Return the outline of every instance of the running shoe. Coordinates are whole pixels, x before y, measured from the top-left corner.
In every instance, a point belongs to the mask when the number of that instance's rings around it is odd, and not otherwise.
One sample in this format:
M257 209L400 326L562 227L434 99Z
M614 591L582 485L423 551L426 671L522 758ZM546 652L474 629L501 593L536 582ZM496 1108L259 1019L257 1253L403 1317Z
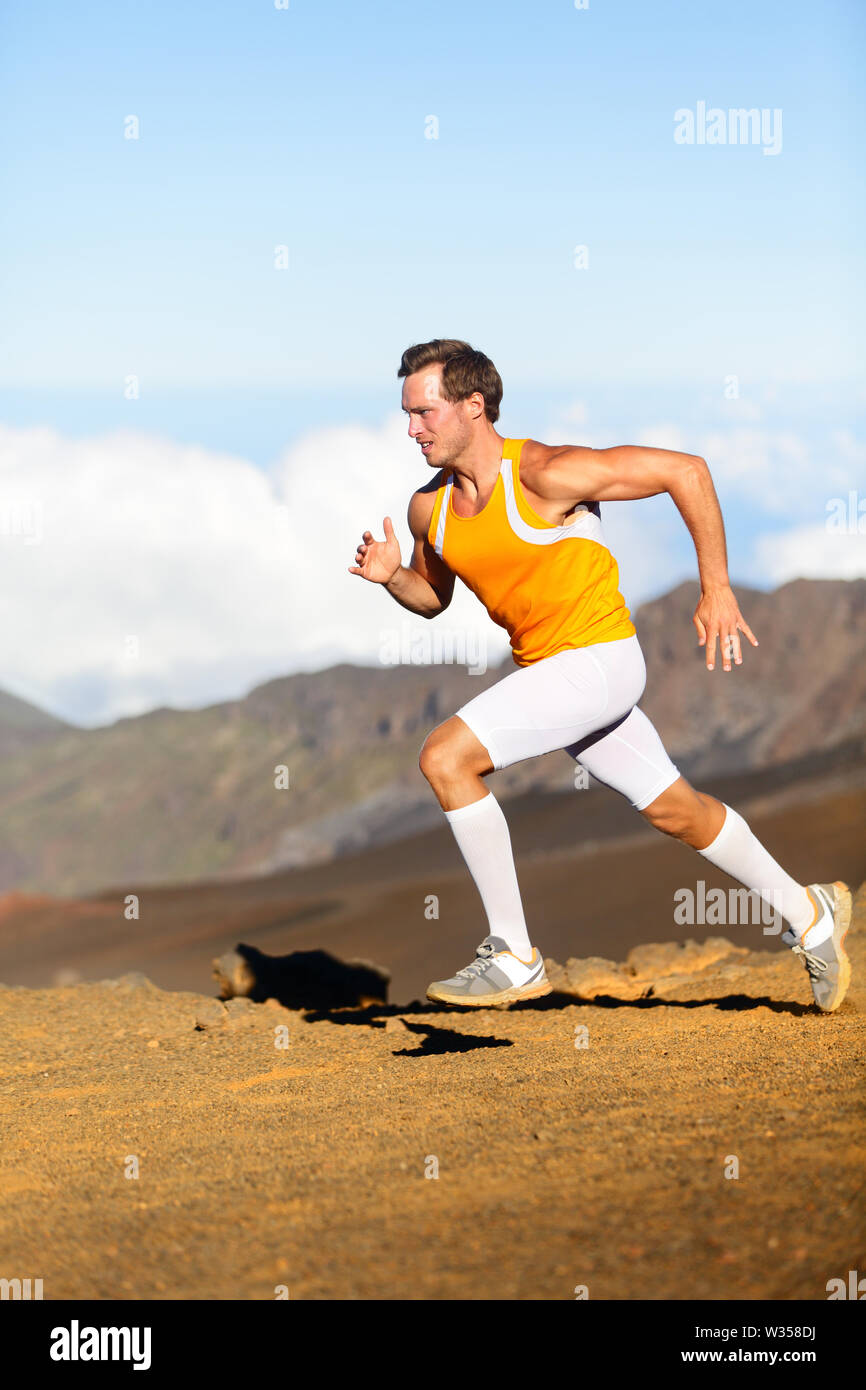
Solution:
M514 955L504 940L494 936L489 936L477 947L475 960L449 979L432 982L427 991L427 997L433 1001L473 1007L492 1007L543 996L551 992L552 987L546 976L543 959L538 949L534 947L531 960L526 962Z
M838 881L832 884L809 884L807 890L816 908L816 919L799 940L789 931L784 932L781 938L802 960L809 976L816 1005L823 1012L834 1012L841 1004L849 987L851 975L851 964L843 944L850 927L852 911L852 895L847 885ZM808 935L828 915L833 924L833 934L817 946L808 946Z

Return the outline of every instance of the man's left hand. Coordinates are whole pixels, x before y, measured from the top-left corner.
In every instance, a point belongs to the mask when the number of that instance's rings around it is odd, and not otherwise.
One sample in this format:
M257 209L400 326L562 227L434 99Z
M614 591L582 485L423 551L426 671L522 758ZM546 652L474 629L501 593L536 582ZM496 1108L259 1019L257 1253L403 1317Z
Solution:
M706 646L706 665L708 670L714 670L717 638L720 644L724 671L730 671L732 657L735 665L742 664L740 632L744 633L754 647L758 645L757 640L741 615L736 599L729 585L708 591L703 591L693 619L698 635L700 646Z

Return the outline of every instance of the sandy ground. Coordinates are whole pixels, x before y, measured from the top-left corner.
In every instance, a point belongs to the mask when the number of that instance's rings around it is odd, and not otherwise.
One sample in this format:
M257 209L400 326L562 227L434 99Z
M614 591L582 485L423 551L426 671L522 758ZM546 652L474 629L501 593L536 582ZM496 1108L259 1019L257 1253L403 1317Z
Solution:
M45 1299L273 1299L280 1285L295 1299L571 1299L582 1284L592 1299L826 1299L827 1280L866 1268L863 1083L866 983L866 888L860 890L849 944L855 979L843 1009L829 1017L814 1012L806 973L789 953L697 953L681 974L664 951L644 981L648 998L578 1000L563 992L509 1011L450 1011L416 1003L321 1015L160 990L139 978L50 989L0 988L2 1154L0 1158L0 1277L43 1278Z

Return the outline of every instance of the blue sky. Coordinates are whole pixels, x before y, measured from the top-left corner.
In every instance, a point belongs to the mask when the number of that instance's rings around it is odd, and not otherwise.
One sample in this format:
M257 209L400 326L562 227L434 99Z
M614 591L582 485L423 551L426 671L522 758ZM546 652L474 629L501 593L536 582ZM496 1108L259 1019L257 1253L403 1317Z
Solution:
M826 500L847 485L863 488L863 164L866 7L858 3L588 3L363 4L184 4L35 6L11 1L0 16L0 294L0 421L8 428L6 492L27 464L28 485L41 496L49 475L73 481L83 442L111 438L116 480L134 480L147 450L196 448L240 459L278 485L323 430L383 430L400 400L394 371L406 344L436 335L464 336L493 356L505 380L503 432L594 445L655 442L707 453L726 511L734 572L753 583L778 583L797 561L796 527L822 525ZM99 675L98 651L84 672L48 662L37 624L36 644L12 653L7 686L85 722L151 702L186 703L238 693L258 678L319 659L299 632L269 661L260 654L212 669L162 653L142 686ZM676 144L674 113L698 106L781 111L781 150L770 155L758 144ZM653 570L621 557L634 602L694 572L687 535L674 527ZM346 545L371 521L336 460L325 514L346 530ZM419 467L407 444L404 467L383 499L398 520ZM62 465L34 472L33 433L49 429ZM841 571L830 553L828 573L854 574L851 544ZM139 139L123 139L128 116L139 119ZM123 399L128 376L139 379L139 399ZM274 247L285 245L289 269L274 268ZM588 268L575 268L575 246L587 247ZM131 579L131 611L142 598ZM326 650L343 650L338 630Z

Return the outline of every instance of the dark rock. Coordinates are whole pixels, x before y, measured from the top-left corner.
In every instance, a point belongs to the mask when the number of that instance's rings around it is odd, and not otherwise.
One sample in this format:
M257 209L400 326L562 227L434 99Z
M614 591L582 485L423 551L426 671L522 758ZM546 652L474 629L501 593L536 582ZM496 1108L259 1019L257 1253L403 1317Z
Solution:
M360 1006L387 1002L390 972L370 962L361 960L343 961L324 950L296 951L281 957L269 956L252 946L240 944L235 949L214 961L214 976L220 986L221 998L225 1000L241 997L262 1003L272 997L290 1009L323 1009Z

